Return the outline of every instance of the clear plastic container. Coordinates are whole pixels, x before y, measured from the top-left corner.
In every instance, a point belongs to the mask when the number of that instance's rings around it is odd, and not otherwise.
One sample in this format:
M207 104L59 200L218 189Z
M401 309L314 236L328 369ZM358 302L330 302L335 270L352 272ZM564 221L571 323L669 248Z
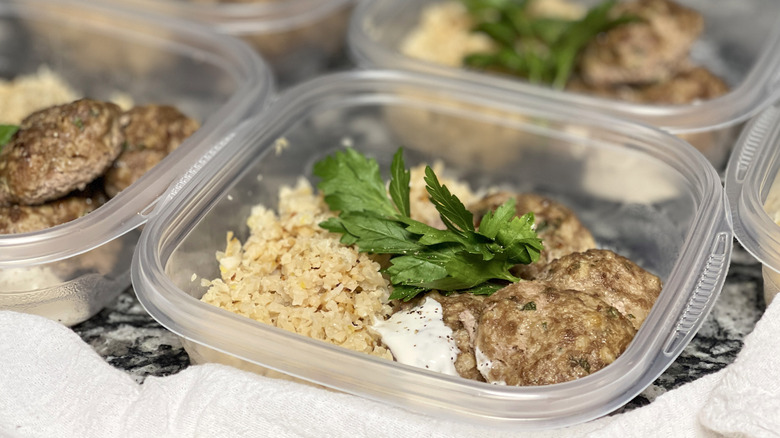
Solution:
M134 257L132 274L135 291L146 310L164 326L180 336L194 361L220 362L275 375L280 374L421 412L474 423L521 429L562 427L602 416L620 407L648 386L671 364L697 331L722 289L731 256L732 235L724 207L725 197L718 175L710 163L690 145L662 131L519 92L511 95L480 85L421 73L394 71L355 71L324 76L287 90L262 117L245 123L223 152L177 184L165 201L157 206L143 232ZM200 301L205 291L199 279L220 277L215 252L224 250L226 232L234 231L239 239L246 239L249 209L257 203L276 208L280 185L293 185L301 175L311 177L312 164L347 144L375 158L386 173L394 151L403 144L408 166L441 159L447 168L476 188L504 184L553 196L570 206L594 234L599 245L612 248L660 276L665 286L647 320L623 355L606 368L579 380L543 387L504 387L448 376L359 353L259 323ZM477 128L496 133L478 142L460 133ZM429 120L417 120L421 111L432 116Z
M768 305L780 290L780 209L780 166L780 107L776 104L765 110L748 124L738 141L726 169L725 184L735 236L747 251L762 263L765 302Z
M258 51L269 64L274 72L281 87L307 79L332 68L341 67L345 62L346 35L349 18L355 0L242 0L230 2L222 2L218 0L100 0L108 3L183 18L204 24L221 33L243 39Z
M700 12L704 18L704 32L690 52L694 63L704 66L725 80L731 90L719 98L683 105L654 105L633 103L531 85L512 78L440 65L407 56L399 50L404 40L418 25L423 10L431 5L451 0L365 0L357 6L351 20L348 38L351 53L357 65L369 68L388 68L430 72L514 91L533 94L541 98L559 98L586 111L596 111L614 114L667 130L694 145L720 170L724 167L730 151L743 123L773 101L778 94L777 81L780 62L780 3L773 0L752 0L736 2L729 0L676 0L680 3ZM573 0L574 3L594 4L590 2Z
M200 122L201 128L168 157L139 180L92 213L62 225L35 232L0 236L0 308L42 315L69 325L88 319L130 285L130 261L136 242L148 213L171 182L187 171L208 151L217 151L221 139L242 120L265 106L274 92L273 76L260 58L244 44L187 23L93 6L89 1L33 0L0 2L0 78L9 79L30 74L45 66L61 77L82 96L108 100L118 91L138 105L153 103L173 105Z

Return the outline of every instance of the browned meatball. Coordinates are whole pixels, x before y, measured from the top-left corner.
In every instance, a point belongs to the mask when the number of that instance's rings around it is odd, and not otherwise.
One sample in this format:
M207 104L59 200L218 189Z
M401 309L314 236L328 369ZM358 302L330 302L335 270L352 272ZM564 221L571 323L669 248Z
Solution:
M631 323L616 310L594 296L574 290L558 290L540 281L515 283L500 290L485 300L485 307L480 316L475 345L478 367L487 382L521 386L554 384L576 379L597 371L613 362L627 347L636 333Z
M23 120L17 133L0 152L0 205L20 204L25 205L35 205L61 197L75 190L82 190L97 177L103 174L120 152L123 139L119 124L120 108L112 103L83 99L71 103L47 108L34 113Z
M696 67L680 73L671 80L641 88L639 101L645 103L685 104L701 100L712 99L727 93L729 88L723 80L702 67Z
M657 104L686 104L701 100L713 99L726 93L730 90L723 80L713 74L708 70L702 67L693 67L679 73L669 80L648 85L632 86L623 85L599 87L592 87L576 79L570 82L568 89L572 91L588 93L604 97L640 103Z
M611 251L594 249L579 253L572 253L552 262L538 275L538 279L546 282L559 289L574 289L582 291L599 298L628 318L637 330L646 318L662 289L661 279L643 269L630 260Z
M125 113L122 118L122 123L125 140L124 148L118 158L105 175L106 191L111 198L129 186L173 151L188 137L199 128L198 122L189 118L172 106L160 105L149 105L133 108Z
M89 188L84 191L79 191L65 197L34 206L16 205L0 207L0 234L11 234L31 232L59 225L81 217L94 210L106 202L107 198L103 192Z
M458 374L462 377L474 380L485 381L477 369L474 351L474 342L476 337L477 323L484 306L485 296L479 296L467 293L444 296L432 291L428 296L436 300L442 305L443 321L453 332L453 337L460 352L455 361L455 367Z
M568 207L554 200L533 193L512 194L508 192L501 192L488 196L468 208L475 213L475 219L478 223L486 212L494 210L512 196L516 198L516 211L518 216L531 212L534 212L538 236L542 239L544 247L540 255L539 261L530 265L519 265L513 270L515 274L527 279L533 279L544 266L551 261L569 253L581 251L596 247L595 241L591 233Z
M588 44L583 52L580 64L580 74L586 83L597 86L609 86L617 84L632 84L662 81L674 76L687 59L690 48L702 31L704 23L703 18L699 13L669 0L638 0L619 4L614 9L614 14L625 13L638 17L638 21L615 27Z

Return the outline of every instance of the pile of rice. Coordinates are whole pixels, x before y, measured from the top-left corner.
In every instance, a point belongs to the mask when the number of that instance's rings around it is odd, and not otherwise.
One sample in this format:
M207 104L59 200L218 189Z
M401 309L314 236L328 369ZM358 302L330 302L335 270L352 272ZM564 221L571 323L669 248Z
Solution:
M25 117L38 110L48 107L73 101L79 98L79 94L74 90L59 76L43 65L35 74L23 75L7 81L0 80L0 124L7 124L18 125Z
M10 80L0 80L0 124L19 125L21 121L32 113L42 109L75 101L83 96L69 85L64 78L54 72L47 65L41 65L35 73L18 76ZM128 110L134 106L134 100L128 93L113 91L108 100L118 105L124 110Z
M251 234L243 244L230 231L225 251L217 253L221 278L200 281L208 290L202 301L270 325L357 351L392 359L390 351L381 343L379 335L370 328L374 321L383 320L393 313L394 307L388 300L390 289L388 281L381 275L378 261L354 247L340 244L340 235L319 228L319 223L333 216L321 196L316 194L307 179L300 179L295 187L281 187L278 214L263 205L253 207L247 223ZM414 219L433 224L440 221L438 214L428 200L422 180L423 166L412 169L411 200ZM471 203L476 198L467 185L440 177L441 182L465 203ZM441 176L441 165L433 168Z

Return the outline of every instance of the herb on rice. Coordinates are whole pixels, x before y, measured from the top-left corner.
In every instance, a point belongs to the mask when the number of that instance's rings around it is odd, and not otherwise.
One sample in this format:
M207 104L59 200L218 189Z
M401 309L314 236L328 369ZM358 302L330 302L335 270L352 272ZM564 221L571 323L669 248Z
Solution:
M2 150L2 147L9 142L15 133L19 130L19 126L15 125L4 125L0 124L0 150Z
M405 167L401 148L394 156L391 168L391 178L387 188L382 180L377 162L364 156L350 147L315 163L314 174L322 179L318 186L331 210L339 212L338 216L319 223L323 229L342 234L341 242L348 245L356 245L361 252L393 255L387 269L393 288L390 298L407 301L422 293L436 289L445 293L460 292L489 295L511 282L521 280L510 273L510 267L519 264L529 264L538 260L543 245L533 228L534 216L531 212L517 218L515 214L515 199L511 199L483 218L477 230L473 223L473 217L460 200L441 184L431 167L425 169L426 190L447 229L441 230L412 219L410 215L409 187L410 173Z
M528 5L534 0L462 0L475 22L474 31L487 35L497 47L496 51L468 54L463 61L464 65L475 68L494 70L522 77L533 83L550 85L558 89L564 88L573 71L579 54L591 40L601 33L623 24L637 21L639 18L625 14L614 18L609 14L617 0L606 0L590 9L582 19L571 20L543 17L533 17L528 12Z

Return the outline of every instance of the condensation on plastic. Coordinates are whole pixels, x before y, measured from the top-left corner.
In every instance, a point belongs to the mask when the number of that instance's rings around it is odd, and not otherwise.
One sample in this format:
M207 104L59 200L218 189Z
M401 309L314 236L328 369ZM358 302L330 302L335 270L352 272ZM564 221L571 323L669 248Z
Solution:
M132 280L141 304L161 324L182 337L196 360L222 362L257 371L277 373L421 412L476 423L516 429L539 429L567 426L608 414L632 399L667 368L695 334L721 291L730 260L733 238L726 215L725 198L718 174L709 162L691 146L666 132L594 112L583 112L560 101L519 93L510 95L488 87L433 75L396 71L357 71L321 77L286 91L263 115L242 125L233 139L175 188L176 194L159 203L143 232L133 260ZM611 248L660 276L665 286L649 316L625 353L608 367L580 380L542 387L501 387L440 374L362 354L271 327L199 301L205 290L199 279L220 277L215 252L224 249L226 232L234 231L241 240L248 235L246 220L253 205L276 206L278 187L293 184L302 175L311 178L312 163L348 144L377 159L382 169L387 169L394 151L403 144L408 165L441 159L450 173L475 187L504 186L546 194L569 204L593 233L601 246ZM278 148L278 139L285 139L286 148ZM467 133L474 132L489 133L476 138Z

